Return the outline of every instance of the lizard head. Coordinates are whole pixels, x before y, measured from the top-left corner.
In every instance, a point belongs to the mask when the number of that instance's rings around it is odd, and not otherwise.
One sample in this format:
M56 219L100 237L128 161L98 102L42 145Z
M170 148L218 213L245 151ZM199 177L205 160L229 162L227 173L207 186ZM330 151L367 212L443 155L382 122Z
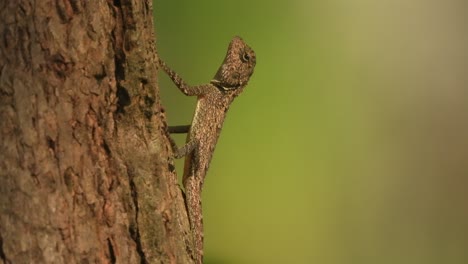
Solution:
M221 65L211 83L221 89L226 90L230 90L239 88L245 86L253 73L256 62L256 57L255 53L241 38L236 36L230 42L223 64Z

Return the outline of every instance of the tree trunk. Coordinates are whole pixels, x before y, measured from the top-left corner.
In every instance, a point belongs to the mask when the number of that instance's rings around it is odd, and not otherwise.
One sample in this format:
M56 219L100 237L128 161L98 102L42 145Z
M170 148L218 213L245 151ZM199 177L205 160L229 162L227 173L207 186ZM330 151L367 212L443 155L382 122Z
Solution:
M193 245L189 235L189 227L182 194L177 182L166 132L165 115L160 103L156 74L158 57L155 48L152 0L81 1L69 0L0 0L0 258L0 262L7 263L193 263L190 254Z

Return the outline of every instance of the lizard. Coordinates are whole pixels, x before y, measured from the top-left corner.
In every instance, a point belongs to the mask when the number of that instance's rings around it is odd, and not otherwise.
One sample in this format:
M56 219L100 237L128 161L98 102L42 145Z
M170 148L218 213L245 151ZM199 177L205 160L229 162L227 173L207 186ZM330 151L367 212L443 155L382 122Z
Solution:
M188 85L178 74L168 67L164 61L160 60L160 65L181 92L188 96L197 96L197 103L191 125L187 126L169 127L168 132L173 133L187 133L186 144L179 149L171 138L171 143L175 152L174 157L179 158L186 156L182 181L185 189L185 200L193 239L194 251L192 256L196 263L203 263L203 225L201 195L204 181L228 108L233 101L244 89L253 73L256 63L256 54L240 37L236 36L230 42L223 62L212 80L207 84L192 86Z

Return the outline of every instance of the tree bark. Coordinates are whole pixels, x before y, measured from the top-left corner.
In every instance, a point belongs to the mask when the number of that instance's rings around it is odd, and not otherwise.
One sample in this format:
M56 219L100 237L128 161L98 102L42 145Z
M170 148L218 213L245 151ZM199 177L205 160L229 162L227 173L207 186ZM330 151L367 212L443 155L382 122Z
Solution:
M167 137L165 115L160 103L156 73L158 57L156 52L151 0L78 1L74 0L20 0L14 1L0 0L0 245L0 262L7 263L192 263L191 254L192 245L184 202L172 162L170 145Z

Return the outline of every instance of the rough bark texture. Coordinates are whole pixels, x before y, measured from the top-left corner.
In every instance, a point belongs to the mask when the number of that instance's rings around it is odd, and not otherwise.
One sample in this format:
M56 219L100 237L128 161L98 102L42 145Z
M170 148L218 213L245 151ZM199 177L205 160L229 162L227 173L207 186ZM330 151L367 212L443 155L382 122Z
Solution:
M156 75L158 58L155 49L151 0L78 1L72 0L0 0L0 241L0 262L7 263L191 263L190 253L192 246L184 203L173 169L170 149L165 130L165 116L160 104Z

